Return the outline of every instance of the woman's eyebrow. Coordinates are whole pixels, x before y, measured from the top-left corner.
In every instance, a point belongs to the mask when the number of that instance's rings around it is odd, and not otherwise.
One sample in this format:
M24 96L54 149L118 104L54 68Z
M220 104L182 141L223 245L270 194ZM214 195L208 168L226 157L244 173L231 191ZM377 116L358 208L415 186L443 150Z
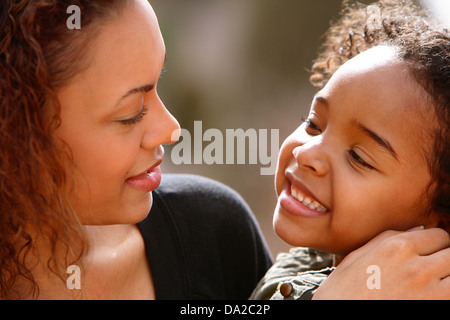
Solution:
M117 106L122 100L131 95L138 93L145 93L153 89L156 86L153 84L148 84L141 86L130 90L126 93L116 102L115 106Z
M130 90L126 93L119 99L118 100L115 105L116 106L124 99L129 96L138 93L145 93L151 91L156 86L153 84L147 84L142 86L141 86ZM165 65L167 56L166 52L164 56L163 66L161 70L160 77L165 70Z
M398 156L389 141L383 138L372 130L360 123L356 120L352 120L352 124L368 136L389 153L394 159L398 161Z

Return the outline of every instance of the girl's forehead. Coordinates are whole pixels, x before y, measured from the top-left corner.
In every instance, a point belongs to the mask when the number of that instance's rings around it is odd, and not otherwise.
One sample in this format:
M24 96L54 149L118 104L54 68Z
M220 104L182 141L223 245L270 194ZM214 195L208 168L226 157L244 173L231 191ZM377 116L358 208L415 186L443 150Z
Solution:
M429 102L428 95L425 91L413 78L408 68L407 64L398 59L394 48L384 46L371 49L346 62L331 78L327 85L317 94L328 102L328 115L330 120L343 125L358 122L388 137L392 144L396 146L403 158L408 158L412 154L423 154L431 143L429 133L433 127L434 119ZM415 142L411 143L412 136Z
M388 113L391 119L397 114L402 117L413 114L421 114L425 111L425 105L428 99L426 93L412 76L407 64L400 60L397 56L395 48L387 46L380 46L368 50L351 59L341 66L335 73L325 87L321 90L320 94L326 95L333 99L339 99L341 103L341 108L353 106L359 111L363 109L367 111L372 111L374 115Z
M380 45L369 49L357 55L342 65L338 70L347 69L351 69L355 73L366 72L385 65L398 63L401 61L398 57L397 51L398 51L396 47L387 45Z

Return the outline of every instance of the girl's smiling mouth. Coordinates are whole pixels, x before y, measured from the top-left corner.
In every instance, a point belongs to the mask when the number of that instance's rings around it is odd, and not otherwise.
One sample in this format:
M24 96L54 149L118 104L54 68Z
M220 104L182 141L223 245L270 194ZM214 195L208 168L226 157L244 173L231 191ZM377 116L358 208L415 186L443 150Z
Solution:
M310 191L302 184L294 179L293 175L288 171L286 174L287 179L287 183L282 191L279 196L279 202L281 207L286 211L290 213L298 216L309 217L320 217L326 215L329 211L324 205L320 203Z
M321 205L321 204L304 193L303 193L301 189L298 189L298 188L291 184L291 196L298 200L299 201L304 205L313 210L315 210L321 212L326 212L327 210L326 208Z

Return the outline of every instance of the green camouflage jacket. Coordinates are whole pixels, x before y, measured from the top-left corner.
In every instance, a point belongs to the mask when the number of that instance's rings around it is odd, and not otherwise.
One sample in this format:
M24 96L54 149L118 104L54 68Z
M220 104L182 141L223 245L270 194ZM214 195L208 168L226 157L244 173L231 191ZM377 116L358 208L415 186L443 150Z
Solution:
M333 255L321 252L313 249L300 247L290 249L288 253L279 253L274 264L260 281L250 297L253 300L309 300L320 285L334 269L333 267Z

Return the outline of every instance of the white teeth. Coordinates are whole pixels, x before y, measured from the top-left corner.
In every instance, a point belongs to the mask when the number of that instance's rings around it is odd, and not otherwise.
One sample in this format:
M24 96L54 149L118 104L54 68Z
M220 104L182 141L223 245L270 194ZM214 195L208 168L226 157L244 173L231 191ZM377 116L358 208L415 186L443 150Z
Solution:
M298 195L297 190L291 187L291 195L296 198L298 198Z
M295 188L291 184L291 195L295 198L301 202L306 206L311 209L314 210L321 212L326 212L327 210L326 208L321 205L321 204L305 195L299 190Z
M297 191L297 189L291 188L291 193L294 197L300 201L303 201L304 199L304 197L302 193Z

